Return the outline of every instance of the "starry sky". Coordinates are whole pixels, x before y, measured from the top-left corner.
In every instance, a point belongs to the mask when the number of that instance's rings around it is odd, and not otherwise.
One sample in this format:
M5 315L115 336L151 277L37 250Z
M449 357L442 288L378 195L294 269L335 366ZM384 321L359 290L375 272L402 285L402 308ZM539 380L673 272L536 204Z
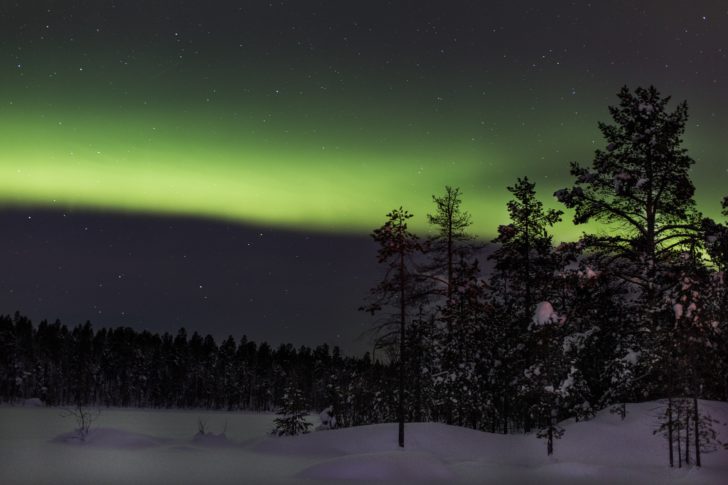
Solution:
M696 163L693 173L700 210L715 217L728 183L725 137L728 123L728 6L722 1L388 1L154 1L0 1L0 289L0 314L20 310L36 319L60 317L69 324L90 320L97 326L127 325L157 331L174 331L181 326L222 337L230 333L267 341L314 345L324 340L356 353L368 346L360 336L370 322L355 310L378 276L373 247L367 236L391 208L403 205L416 215L411 224L424 235L432 197L447 184L461 188L477 234L487 240L505 220L506 185L527 174L548 206L559 207L550 194L568 183L569 161L590 162L594 149L603 145L596 124L608 119L607 107L621 86L652 85L691 106L685 144ZM556 229L557 240L576 237L581 230L565 222Z

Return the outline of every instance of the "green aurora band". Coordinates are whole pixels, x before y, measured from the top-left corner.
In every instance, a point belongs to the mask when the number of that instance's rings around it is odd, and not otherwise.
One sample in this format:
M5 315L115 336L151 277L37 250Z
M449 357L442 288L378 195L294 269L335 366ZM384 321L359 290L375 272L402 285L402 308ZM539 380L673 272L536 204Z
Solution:
M114 77L107 72L66 71L62 79L40 80L48 65L5 86L0 103L0 205L192 216L295 229L364 234L382 223L386 212L401 205L416 215L412 224L417 231L427 230L425 214L433 209L431 195L441 193L445 184L462 188L465 208L473 215L475 233L488 239L499 224L507 222L505 204L509 197L506 187L525 174L536 181L539 197L550 207L560 207L550 194L569 183L568 164L572 159L589 164L595 148L604 146L596 126L598 120L608 121L607 104L615 102L616 85L608 94L601 89L583 97L558 97L550 102L528 98L516 86L464 91L462 95L439 97L442 86L421 83L412 90L388 90L381 81L367 80L344 91L287 81L286 73L262 75L242 89L240 76L222 72L204 83L171 84L166 73L139 79ZM720 123L698 125L694 109L685 142L697 162L694 175L700 207L707 215L718 216L720 198L727 193L724 160L719 145ZM571 226L568 215L557 229L557 239L575 238L584 228ZM709 106L699 107L697 118L708 119Z

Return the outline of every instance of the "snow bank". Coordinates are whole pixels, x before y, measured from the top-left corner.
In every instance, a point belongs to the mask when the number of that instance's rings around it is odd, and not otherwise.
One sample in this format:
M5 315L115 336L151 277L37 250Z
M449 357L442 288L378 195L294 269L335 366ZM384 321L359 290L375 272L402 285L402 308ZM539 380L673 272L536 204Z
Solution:
M450 480L457 478L441 460L428 453L416 453L404 451L394 451L390 452L350 455L337 458L314 465L304 470L296 476L300 478L322 480L382 480L405 481Z
M258 443L254 448L255 452L288 455L309 455L340 456L358 454L369 454L381 452L402 451L397 442L397 423L385 423L317 432L294 437L272 437ZM405 427L405 449L409 452L426 453L446 459L473 459L482 457L482 448L491 448L494 439L499 442L520 442L519 436L511 435L506 436L489 434L465 428L438 423L407 423Z
M50 441L58 443L96 447L128 449L132 449L156 447L164 444L167 440L142 434L135 433L113 428L92 428L88 433L85 440L81 440L77 432L75 431L64 433L57 436Z
M372 474L391 472L391 480L403 479L410 469L399 469L392 463L400 457L414 457L414 461L426 457L438 466L445 466L450 470L464 471L462 478L472 475L472 480L493 466L517 469L517 475L525 479L527 475L537 482L540 475L552 477L546 483L582 483L598 476L606 478L599 483L628 483L635 480L644 483L668 483L678 476L668 468L666 445L662 436L652 434L662 406L660 402L628 404L626 420L606 410L601 410L593 420L577 422L571 420L561 423L566 432L563 438L556 441L554 457L547 457L545 443L533 434L500 435L436 423L410 423L406 425L404 451L397 446L397 424L391 423L323 431L297 437L273 438L257 442L254 451L282 456L339 457L316 465L302 472L301 477L329 479L341 478L367 464L373 467ZM724 483L711 478L728 472L728 452L721 450L703 455L705 469L692 472L687 483ZM728 421L728 404L701 400L701 409L723 424ZM721 426L716 431L724 442L728 437L728 428ZM420 476L410 476L409 480L419 480ZM682 472L680 481L687 476Z
M561 461L566 461L620 468L626 467L635 468L653 467L657 470L668 469L668 454L666 440L661 436L653 434L659 415L664 408L664 402L650 402L627 404L627 414L624 420L607 410L602 410L590 421L576 422L572 419L561 423L565 430L565 436L555 442L555 457ZM721 423L728 423L728 404L719 402L700 400L700 411L708 414ZM728 473L728 451L720 450L701 455L706 468L721 467ZM721 424L714 428L722 442L728 438L728 427Z
M728 474L728 451L722 450L703 454L703 468L669 469L665 438L652 434L664 402L628 403L626 420L603 409L593 420L577 422L570 420L561 423L566 432L563 438L555 442L555 455L547 457L545 443L533 434L502 435L435 423L407 423L404 451L397 446L397 425L392 423L322 431L294 437L275 437L268 435L273 415L265 414L201 411L108 409L101 414L98 427L92 427L86 441L80 441L74 432L66 432L73 424L53 408L0 407L0 483L37 484L196 483L328 483L356 479L397 483L418 483L429 480L451 483L532 483L540 485L601 484L639 484L724 485ZM199 415L216 423L231 422L227 433L192 436L192 428ZM700 408L720 423L728 423L728 402L700 401ZM728 442L728 426L716 425L719 440Z
M219 447L236 446L236 444L229 440L225 434L225 433L214 434L214 433L198 433L193 437L192 442L195 446L208 447Z
M546 455L541 442L532 436L491 434L465 428L438 423L409 423L405 425L405 450L399 447L397 441L397 423L385 423L326 431L322 431L295 437L271 438L257 443L254 448L255 452L287 456L331 457L336 456L367 455L385 452L401 453L405 452L426 454L447 463L454 463L462 461L485 460L502 464L529 465L542 462L541 455Z

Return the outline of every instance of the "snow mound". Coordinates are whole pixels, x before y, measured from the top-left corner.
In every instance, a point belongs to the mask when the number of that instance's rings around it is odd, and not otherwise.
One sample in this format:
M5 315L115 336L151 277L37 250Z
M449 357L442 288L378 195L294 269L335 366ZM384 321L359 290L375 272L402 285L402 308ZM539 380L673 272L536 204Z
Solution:
M391 423L321 431L293 437L276 437L269 434L271 415L229 413L234 432L194 436L189 431L190 413L163 410L106 410L102 419L105 427L92 428L85 442L80 440L74 431L54 437L54 429L68 429L68 421L63 421L55 408L0 407L0 483L72 483L80 485L104 483L218 483L338 483L358 479L365 482L416 483L431 481L452 484L478 483L558 485L725 485L728 474L728 451L714 446L703 450L701 467L669 468L666 438L653 434L666 403L661 401L626 404L627 414L624 420L604 409L589 421L566 420L560 424L566 431L563 438L555 442L554 455L548 457L545 442L534 433L503 435L436 423L406 423L404 450L397 445L397 423ZM718 440L728 443L728 403L700 400L700 411L712 417ZM209 417L219 418L219 412L209 412ZM44 457L39 467L38 456Z
M576 422L572 419L560 423L566 430L564 438L556 441L554 458L547 457L545 442L537 438L534 433L506 435L489 433L437 423L406 423L404 451L397 446L397 423L389 423L315 432L299 436L278 438L270 437L256 443L251 451L282 456L302 456L328 458L346 457L346 460L332 462L331 466L375 459L366 457L394 453L427 456L451 466L466 462L474 462L532 468L548 467L555 474L584 477L602 473L605 468L618 467L666 469L667 457L665 439L653 433L663 402L652 402L629 404L627 417L623 420L617 415L603 409L592 420ZM728 423L728 405L713 401L701 401L701 410L709 414L720 423ZM706 467L728 468L728 452L720 450L711 453L706 449L703 457ZM721 441L728 441L728 426L716 425L716 431ZM554 467L554 459L563 464Z
M147 435L130 432L114 428L92 428L84 440L81 440L77 432L75 431L64 433L57 436L50 441L57 443L86 446L107 448L130 449L148 448L155 447L165 444L167 440Z
M33 398L25 399L21 404L25 407L41 407L45 405L41 399L39 398L35 397Z
M660 470L666 468L668 455L666 440L662 436L653 434L658 421L658 416L664 409L665 403L660 401L627 404L627 415L624 420L607 410L599 411L592 420L577 422L571 419L561 423L566 431L564 437L555 443L555 455L559 460L585 464L599 465L613 467L639 467L650 466ZM728 422L728 406L721 402L700 400L700 411L709 415L720 423ZM728 465L728 453L723 450L712 452L704 448L703 461L707 467ZM714 428L722 442L728 436L728 428L719 423Z
M228 439L225 433L213 434L215 433L197 433L192 439L192 443L197 446L208 447L226 447L235 446L235 443L234 443Z
M522 435L505 435L485 433L470 429L438 423L407 423L405 427L405 451L432 455L447 461L472 460L481 459L485 456L508 462L517 460L520 453L513 453L515 447L524 447ZM366 454L373 454L381 452L402 452L397 442L397 423L386 423L323 431L292 437L272 437L258 443L254 448L257 452L281 455L336 456ZM532 446L525 445L528 449L541 447L539 442L534 437Z
M444 463L429 453L416 453L404 451L394 451L390 452L352 455L337 458L316 464L304 470L296 476L300 478L322 480L392 480L399 481L452 480L456 478Z

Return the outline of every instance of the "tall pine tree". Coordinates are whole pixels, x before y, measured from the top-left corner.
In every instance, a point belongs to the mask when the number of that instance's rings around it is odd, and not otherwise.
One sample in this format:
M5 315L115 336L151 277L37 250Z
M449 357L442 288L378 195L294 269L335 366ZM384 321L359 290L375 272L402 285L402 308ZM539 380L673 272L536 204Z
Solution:
M512 223L498 227L499 236L492 242L499 245L489 258L495 262L490 282L491 297L500 327L495 344L498 364L496 381L500 382L500 411L503 432L507 434L509 422L517 415L526 429L530 428L527 405L514 402L510 397L510 387L516 378L521 376L528 366L524 344L536 303L548 299L554 272L554 260L551 255L552 249L552 237L547 230L561 219L561 211L544 208L542 203L536 198L535 184L524 177L508 189L514 197L506 206Z
M387 221L379 228L373 231L372 237L379 245L377 256L379 264L385 264L386 270L384 278L371 292L372 302L361 309L374 314L387 307L392 310L376 328L380 343L393 349L398 347L399 377L397 414L398 418L398 445L404 448L406 356L406 328L408 320L408 309L412 304L418 277L413 268L413 256L422 250L419 238L408 230L407 221L413 216L401 207L387 214Z
M654 86L631 91L625 86L618 94L620 104L609 108L614 124L600 123L599 128L607 143L605 149L597 149L590 169L573 161L570 172L576 179L573 187L556 191L556 198L575 211L574 224L600 223L604 230L584 235L583 240L591 254L598 257L600 266L606 268L633 287L638 298L635 310L641 312L639 324L646 333L654 332L660 324L658 315L664 292L673 284L666 276L677 249L694 246L701 220L693 199L694 187L688 174L694 162L681 145L687 119L687 105L683 101L672 112L666 109L671 97L662 97Z

